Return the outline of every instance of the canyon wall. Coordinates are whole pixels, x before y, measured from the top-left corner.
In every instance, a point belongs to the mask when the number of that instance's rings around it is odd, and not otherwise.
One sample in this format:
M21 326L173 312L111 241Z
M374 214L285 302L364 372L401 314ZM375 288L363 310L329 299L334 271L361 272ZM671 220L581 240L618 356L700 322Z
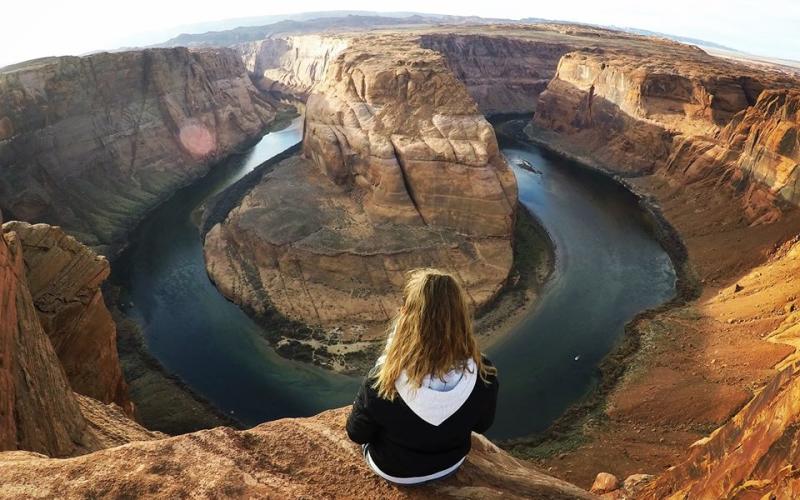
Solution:
M273 108L258 94L235 51L228 49L193 51L178 48L95 54L83 57L63 57L35 60L5 68L0 74L0 207L10 219L58 224L81 241L106 254L122 244L124 235L146 212L180 186L204 175L210 164L260 136L274 114Z
M796 188L800 176L797 131L797 98L790 79L783 75L713 58L697 51L677 48L666 53L597 51L569 53L560 60L556 76L541 95L530 133L538 140L591 164L624 175L643 175L662 170L680 184L703 183L725 186L735 192L744 213L754 223L769 223L780 217L780 202L799 203Z
M528 40L521 37L444 33L425 33L420 36L421 46L441 53L451 71L465 86L484 114L507 113L533 113L536 109L539 95L554 76L558 62L562 55L582 45L577 41L568 39L554 40Z
M592 165L627 176L639 176L663 169L681 183L721 183L737 193L743 211L752 223L769 223L780 217L782 203L798 204L797 98L796 79L789 74L713 57L694 46L600 29L550 25L488 29L482 33L431 31L419 34L421 46L440 52L455 76L463 82L484 113L536 112L530 132L537 140Z
M673 465L651 488L644 498L760 497L767 493L785 494L793 488L787 471L795 470L797 459L785 445L793 439L798 412L792 405L797 337L796 299L800 290L796 244L792 243L800 229L798 198L797 79L785 73L712 57L694 48L653 42L650 46L598 47L570 52L560 60L556 75L540 95L537 111L527 131L532 140L619 177L676 228L688 251L689 262L682 272L688 291L674 307L646 315L628 326L628 334L642 348L626 362L629 367L604 404L602 419L586 418L581 429L585 442L560 459L546 458L539 463L579 484L589 484L600 458L619 477L639 471L656 474ZM690 448L688 460L685 448L715 428L720 429Z
M212 228L205 238L205 251L209 273L224 294L263 317L276 310L281 316L325 330L304 340L299 328L277 342L279 346L295 349L297 339L313 350L314 361L341 369L341 359L375 345L374 341L383 338L383 327L399 305L406 271L417 267L434 266L452 271L465 285L473 305L478 309L498 295L512 266L512 240L517 196L515 178L500 153L494 133L464 86L448 70L440 54L420 47L415 37L396 35L352 37L340 54L328 62L324 78L312 86L307 103L302 158L290 158L266 174L222 223Z
M2 225L2 233L14 233L22 251L27 284L40 323L50 341L74 391L106 403L114 402L132 416L133 409L121 371L116 344L116 327L104 303L100 287L110 273L108 261L66 234L59 228L41 224L32 225L14 221Z
M728 324L737 325L744 331L760 330L764 340L784 348L776 367L781 370L765 384L747 404L728 421L705 437L692 444L686 457L663 473L646 491L645 498L796 498L800 492L796 469L800 460L797 447L800 424L800 354L795 348L800 345L800 311L798 301L800 289L800 242L796 236L777 249L767 262L754 268L738 279L736 285L718 294L706 303L704 309L717 317L728 316ZM720 370L725 371L728 364L736 364L735 372L741 373L758 361L760 348L746 349L748 362L732 361L727 353L720 356Z
M16 232L14 222L4 226L0 245L0 357L0 450L24 449L53 456L68 456L95 450L107 445L116 445L135 439L150 439L159 435L143 429L130 420L114 405L106 405L74 393L67 375L48 334L52 334L63 343L82 343L87 335L70 320L91 317L98 306L91 304L93 285L73 287L63 281L54 280L50 287L51 297L41 296L42 283L36 281L56 269L85 268L86 262L97 258L87 249L77 249L78 256L65 256L65 250L52 241L37 237L54 228L18 226L22 233ZM119 377L119 364L113 367L110 380L104 385L102 380L87 381L109 367L102 357L115 358L116 348L112 337L109 342L85 346L87 351L65 348L62 352L73 354L90 352L84 360L72 359L73 377L78 385L89 383L88 391L106 389L105 395L126 400L123 383ZM52 242L54 262L45 264L38 256L25 257L26 248L36 247L35 252L46 252ZM75 296L80 288L88 293L89 303L83 304ZM56 311L39 310L42 304L59 304ZM107 349L110 343L113 353L91 353L93 348ZM79 361L85 362L82 369L89 377L80 372ZM125 422L123 426L108 425L117 421ZM56 272L62 278L68 274ZM56 234L55 241L64 236ZM31 237L30 231L40 234Z
M329 64L348 44L348 38L316 35L267 38L256 42L241 44L237 46L247 70L253 77L256 84L261 90L291 96L298 99L305 100L314 86L323 79Z

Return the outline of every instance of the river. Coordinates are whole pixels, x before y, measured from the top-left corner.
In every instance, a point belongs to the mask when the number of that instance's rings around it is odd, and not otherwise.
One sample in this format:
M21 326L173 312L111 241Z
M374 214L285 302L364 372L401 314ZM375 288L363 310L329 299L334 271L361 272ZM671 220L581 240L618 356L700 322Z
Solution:
M496 438L519 436L543 429L596 384L596 365L620 337L624 324L640 311L668 300L674 292L675 275L668 257L648 231L634 196L611 180L544 153L535 146L503 148L512 166L526 159L539 173L513 166L519 185L520 201L538 217L556 245L555 271L542 293L538 306L488 352L500 371L501 391L496 422L489 435ZM352 402L359 380L279 357L263 339L259 326L218 292L206 274L200 237L191 215L207 199L238 180L258 165L301 140L303 122L298 117L288 128L265 135L254 148L215 167L208 176L181 190L151 213L131 236L131 245L114 261L112 280L122 288L122 302L131 304L126 312L141 325L148 350L170 371L221 410L248 425L289 416L305 416Z

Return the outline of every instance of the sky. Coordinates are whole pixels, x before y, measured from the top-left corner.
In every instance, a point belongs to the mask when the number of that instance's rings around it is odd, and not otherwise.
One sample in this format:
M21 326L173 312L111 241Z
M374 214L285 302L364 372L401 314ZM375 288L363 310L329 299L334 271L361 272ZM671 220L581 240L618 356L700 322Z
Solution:
M533 17L638 28L707 40L757 55L800 60L800 0L677 0L650 2L643 0L496 0L473 2L464 0L432 2L428 0L295 0L288 2L256 2L245 0L138 0L134 2L110 2L106 0L26 0L9 0L4 6L0 26L0 66L33 58L54 55L80 55L88 52L163 41L184 31L179 27L196 23L232 18L330 10L411 11L429 13L509 18Z

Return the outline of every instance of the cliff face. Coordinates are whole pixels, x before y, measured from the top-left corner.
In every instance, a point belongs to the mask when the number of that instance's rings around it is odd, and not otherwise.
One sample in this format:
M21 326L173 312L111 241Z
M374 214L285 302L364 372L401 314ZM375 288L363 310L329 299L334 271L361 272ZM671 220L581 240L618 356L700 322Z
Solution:
M82 241L106 253L143 214L179 186L201 176L212 162L235 150L241 144L258 137L274 114L271 106L260 97L234 51L225 49L191 52L184 48L94 54L86 57L64 57L33 61L12 67L0 73L0 200L0 208L15 219L58 224Z
M768 331L762 334L765 340L784 347L782 357L776 367L781 370L760 389L752 400L723 425L691 446L687 457L659 477L646 491L648 498L796 498L800 492L796 471L800 458L797 447L800 418L800 364L796 348L800 343L800 313L796 295L800 289L800 244L796 237L780 247L767 263L754 269L738 280L736 287L721 293L706 306L713 313L730 315L729 322L750 330L759 323L766 323ZM748 350L750 360L757 360L757 350ZM753 317L753 311L759 311L761 315Z
M655 206L679 232L690 257L683 274L699 297L681 306L637 320L628 328L642 346L604 406L603 423L591 422L582 429L588 440L563 460L541 461L579 484L588 484L600 457L618 477L635 472L660 473L666 467L680 463L654 485L654 499L666 496L708 498L760 496L785 481L783 474L797 466L797 459L784 446L793 436L796 411L788 402L792 375L775 370L790 370L797 342L796 316L792 313L800 287L797 260L788 249L800 229L796 192L798 171L796 78L747 65L720 60L688 47L664 47L653 46L599 47L567 53L560 61L557 74L542 94L529 133L531 138L591 165L619 175ZM692 447L687 461L685 447L719 426L706 445ZM757 398L739 413L755 393Z
M348 441L343 427L347 409L329 411L308 419L285 419L267 423L246 431L218 428L158 441L138 442L65 461L49 459L22 452L0 454L0 488L5 498L49 497L80 498L102 496L148 496L177 497L189 495L208 497L342 498L347 497L399 499L404 498L506 498L588 499L594 497L571 484L552 478L513 458L479 435L473 435L472 453L456 475L433 485L412 488L392 486L372 473L364 461L360 447Z
M377 39L363 38L335 61L322 84L316 87L307 104L304 152L331 181L341 186L361 188L364 192L364 208L376 223L387 221L450 228L460 233L484 237L509 237L512 227L516 196L516 184L512 173L500 154L492 128L481 115L465 88L448 70L439 54L419 48L415 39L388 36Z
M716 183L727 186L737 193L744 212L755 223L772 222L781 216L775 200L779 198L797 205L796 187L800 173L798 169L796 99L788 88L792 82L783 76L727 62L684 49L682 53L674 51L668 54L603 51L569 53L560 60L556 76L541 95L532 133L553 146L588 162L625 175L642 175L661 170L679 183Z
M120 444L132 439L149 439L158 434L145 431L116 410L73 393L67 376L48 335L69 333L68 323L71 315L86 317L84 305L75 305L75 296L66 283L52 283L51 292L64 294L49 297L39 304L60 303L59 314L51 315L38 309L36 299L42 300L40 284L35 280L48 273L48 269L27 267L38 263L35 255L29 261L25 256L26 246L35 240L27 231L39 232L48 230L42 226L20 227L24 234L16 233L13 223L5 226L0 242L0 338L2 362L0 372L0 450L24 449L55 456L68 456L98 449L105 443ZM64 269L73 264L81 268L81 258L65 263L62 249L54 247L55 268ZM124 397L124 382L112 379L109 385L110 395L121 388ZM72 329L72 338L60 338L61 342L81 342L79 331ZM111 428L105 422L123 420L127 425L122 429ZM84 368L89 375L97 374L97 368L86 364ZM98 355L93 353L84 362L98 361ZM92 408L90 420L85 413L84 408ZM79 373L74 378L79 381L87 379ZM96 387L102 387L101 381L95 381ZM119 375L119 365L112 374ZM40 251L44 252L47 247L41 246Z
M536 109L539 95L546 87L555 74L555 70L562 55L576 48L580 43L574 40L533 41L515 37L444 33L427 33L420 36L420 43L424 47L441 53L452 72L465 86L484 114L503 113L533 113Z
M2 418L0 431L2 450L21 448L61 456L73 453L77 444L82 442L86 427L77 401L70 389L62 368L46 334L40 324L26 280L21 241L14 232L4 234L0 241L0 283L2 287L2 316L0 320L0 335L3 347L3 365Z
M407 271L416 267L433 266L451 270L463 281L476 308L494 298L506 280L512 263L511 235L516 211L516 182L499 151L494 133L463 85L448 71L440 54L419 47L415 37L383 35L351 38L338 56L326 62L325 77L313 86L307 102L303 158L289 159L263 176L260 183L245 196L224 223L212 228L206 237L205 252L209 273L226 296L264 316L274 310L284 316L325 330L313 338L301 339L298 330L277 342L290 349L299 338L317 362L340 369L344 359L372 346L400 303L400 291Z
M348 44L348 39L329 36L308 35L268 38L255 42L240 44L237 48L240 52L246 68L250 72L259 88L265 91L285 94L305 100L313 87L323 79L329 64Z
M117 353L116 338L116 327L104 303L100 286L110 273L109 262L81 244L58 228L42 224L32 225L20 222L10 222L3 225L3 233L14 233L22 251L27 284L40 324L50 340L73 390L106 403L114 402L133 416L133 407L128 397L126 384L123 378Z
M796 90L769 90L760 94L755 104L739 112L720 133L720 139L734 154L736 165L746 176L766 186L778 197L796 205L800 203L800 91Z

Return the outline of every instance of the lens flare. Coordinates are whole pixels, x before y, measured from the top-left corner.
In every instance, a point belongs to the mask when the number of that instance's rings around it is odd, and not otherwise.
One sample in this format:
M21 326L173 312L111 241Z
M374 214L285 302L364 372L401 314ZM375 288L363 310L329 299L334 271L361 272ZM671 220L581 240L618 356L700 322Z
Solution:
M216 147L216 142L213 135L204 124L197 122L193 122L182 127L179 134L179 139L184 148L194 157L203 157L214 151Z

